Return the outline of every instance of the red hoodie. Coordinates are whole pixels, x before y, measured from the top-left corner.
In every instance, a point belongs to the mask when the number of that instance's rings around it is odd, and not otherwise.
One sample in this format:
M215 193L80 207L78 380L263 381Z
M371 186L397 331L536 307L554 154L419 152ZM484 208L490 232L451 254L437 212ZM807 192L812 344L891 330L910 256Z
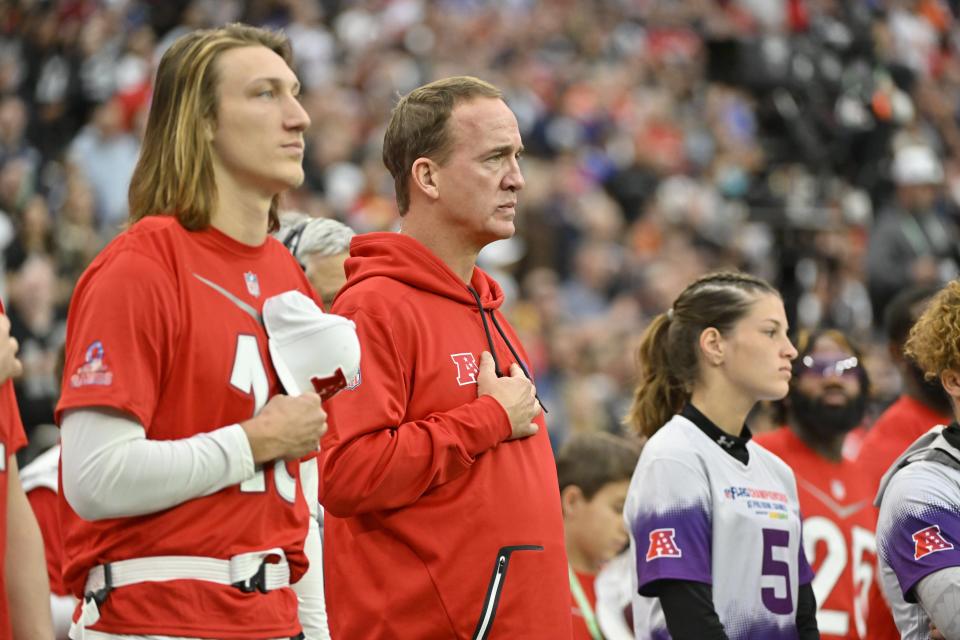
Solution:
M517 337L498 309L504 297L497 283L477 267L470 284L482 304L490 335L489 342L476 297L444 263L417 241L397 233L374 233L354 238L346 265L347 281L332 310L355 320L363 351L359 386L336 396L330 403L330 425L320 451L321 501L326 508L324 565L330 631L334 638L483 638L566 639L572 636L568 577L556 470L542 414L534 420L541 428L533 437L506 442L512 431L505 410L491 396L477 397L476 376L480 353L493 347L500 371L507 372L518 356L525 369L528 359Z

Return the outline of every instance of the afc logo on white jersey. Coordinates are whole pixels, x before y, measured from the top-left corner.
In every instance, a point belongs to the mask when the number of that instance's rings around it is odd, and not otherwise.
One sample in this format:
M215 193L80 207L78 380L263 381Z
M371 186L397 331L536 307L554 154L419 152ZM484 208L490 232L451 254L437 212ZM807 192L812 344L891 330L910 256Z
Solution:
M683 554L675 539L676 532L674 528L662 528L652 530L649 534L649 538L650 544L646 556L646 562L659 558L681 558Z
M473 353L457 353L450 356L457 368L457 381L459 386L464 386L477 383L477 377L479 370Z
M933 553L941 551L945 551L954 549L954 545L948 541L941 531L939 525L931 525L912 534L912 538L915 544L915 550L914 559L919 560L924 557Z

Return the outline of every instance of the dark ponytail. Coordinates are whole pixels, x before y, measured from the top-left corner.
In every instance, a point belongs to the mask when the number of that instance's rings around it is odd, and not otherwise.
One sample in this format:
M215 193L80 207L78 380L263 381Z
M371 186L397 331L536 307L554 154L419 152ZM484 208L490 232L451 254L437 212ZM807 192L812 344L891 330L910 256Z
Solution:
M689 397L689 392L681 378L677 377L671 368L668 350L670 325L673 313L669 312L656 316L643 334L637 353L637 361L640 374L640 382L635 389L633 402L628 414L626 422L634 427L641 434L649 437L661 426L680 410Z

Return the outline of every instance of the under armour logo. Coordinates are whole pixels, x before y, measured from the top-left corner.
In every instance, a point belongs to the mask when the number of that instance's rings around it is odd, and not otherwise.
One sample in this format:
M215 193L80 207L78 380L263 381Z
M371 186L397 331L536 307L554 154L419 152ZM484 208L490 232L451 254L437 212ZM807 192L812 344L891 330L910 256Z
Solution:
M721 446L727 449L731 449L736 443L736 441L724 435L722 435L717 439L717 443Z
M915 543L915 560L918 560L926 556L936 552L954 549L954 545L945 539L942 535L938 525L933 525L916 532L911 535Z
M450 356L457 368L457 379L458 385L463 386L477 383L478 367L473 353L457 353Z
M675 542L675 529L671 528L653 529L649 534L649 538L650 544L646 556L646 560L650 561L654 559L667 557L678 558L682 557L682 552Z

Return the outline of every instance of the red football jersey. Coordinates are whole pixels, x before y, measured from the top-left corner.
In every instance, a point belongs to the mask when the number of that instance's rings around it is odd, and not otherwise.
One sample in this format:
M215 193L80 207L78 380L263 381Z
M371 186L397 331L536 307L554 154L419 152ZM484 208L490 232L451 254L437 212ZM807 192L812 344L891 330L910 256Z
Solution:
M818 603L817 621L823 639L865 639L874 637L867 628L870 591L880 589L876 577L876 552L875 533L877 512L872 503L873 495L854 463L848 460L833 462L815 453L788 427L756 437L756 442L781 458L792 468L796 477L803 522L804 548L808 559L816 574L812 584Z
M5 583L5 566L7 531L8 463L10 457L26 444L26 440L14 393L12 380L8 380L0 388L0 546L0 596L0 640L7 640L12 638ZM0 303L0 313L4 312Z
M63 546L58 513L58 504L57 493L49 489L41 487L28 493L27 497L33 510L42 534L50 590L53 595L64 596L68 594L62 579Z
M109 406L133 417L144 426L148 439L178 440L249 419L281 388L269 357L260 313L264 299L295 288L316 299L300 267L281 244L270 237L257 248L242 244L213 229L190 233L170 216L147 217L116 238L93 262L78 282L69 310L64 378L57 413L58 423L66 409ZM143 516L88 522L76 515L60 493L60 511L65 549L64 580L69 591L80 598L90 568L112 561L150 556L191 555L228 559L236 554L279 547L285 550L294 583L308 567L303 548L309 513L299 482L299 464L269 463L249 481L159 512ZM290 588L250 593L204 581L184 580L135 584L113 590L100 610L100 620L90 629L121 634L148 634L236 639L292 636L299 633L296 596Z
M857 462L874 495L877 491L882 477L893 463L915 440L935 426L952 422L952 416L942 415L909 396L902 395L879 416L865 437Z

